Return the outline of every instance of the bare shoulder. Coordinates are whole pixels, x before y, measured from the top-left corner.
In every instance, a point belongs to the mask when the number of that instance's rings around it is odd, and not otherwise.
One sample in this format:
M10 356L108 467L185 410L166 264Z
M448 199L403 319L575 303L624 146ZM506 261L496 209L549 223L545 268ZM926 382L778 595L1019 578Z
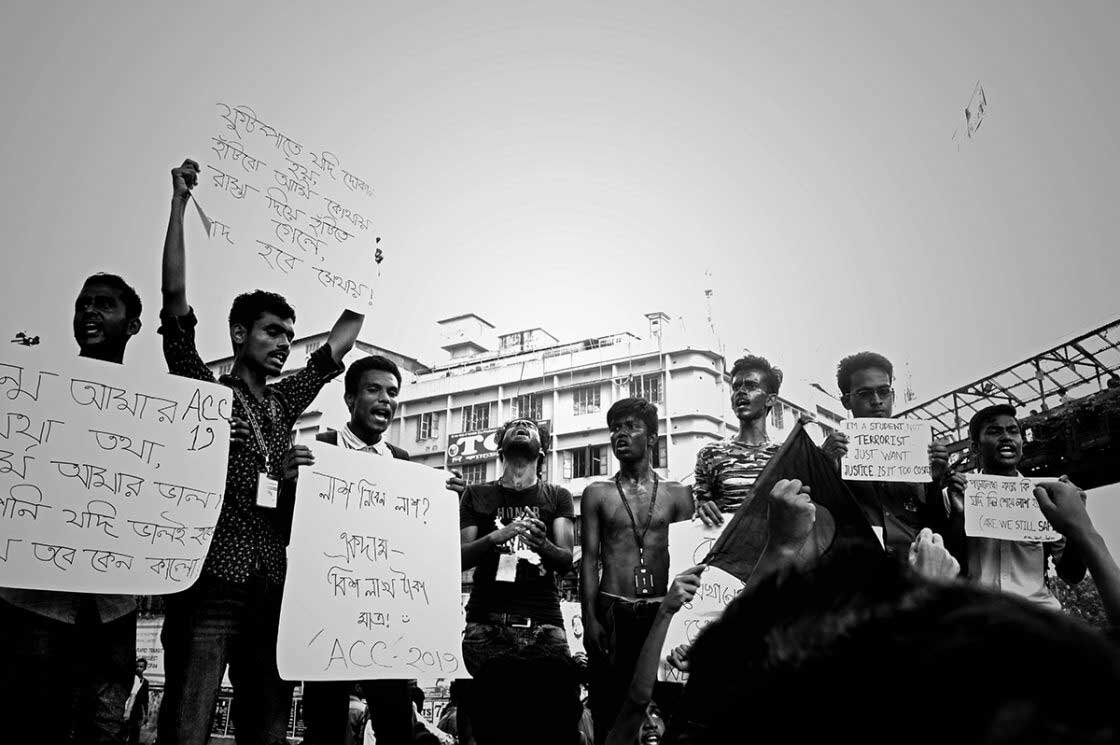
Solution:
M692 488L677 481L663 481L660 486L664 491L668 503L685 509L688 514L691 515L693 504Z
M583 491L582 500L582 504L587 504L589 499L595 502L612 493L613 482L605 481L596 481L586 486Z

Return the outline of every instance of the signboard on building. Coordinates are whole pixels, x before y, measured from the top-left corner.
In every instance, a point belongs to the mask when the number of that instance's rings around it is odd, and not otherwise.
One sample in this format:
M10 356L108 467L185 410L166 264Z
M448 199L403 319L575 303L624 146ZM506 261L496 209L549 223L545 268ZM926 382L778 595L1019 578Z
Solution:
M452 434L448 435L447 462L449 466L464 464L483 462L497 458L499 454L499 445L496 439L497 428ZM538 426L550 427L550 420L537 421Z

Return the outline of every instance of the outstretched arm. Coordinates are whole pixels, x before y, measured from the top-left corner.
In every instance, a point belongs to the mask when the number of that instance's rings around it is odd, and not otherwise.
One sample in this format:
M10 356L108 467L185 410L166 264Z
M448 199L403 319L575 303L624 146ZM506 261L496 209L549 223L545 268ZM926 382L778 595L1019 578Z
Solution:
M794 563L799 552L812 532L815 521L815 506L809 495L809 486L796 479L790 480L781 479L775 484L768 498L768 541L756 565L747 580L741 593L745 594L754 590L767 577Z
M1099 533L1086 512L1083 492L1075 486L1067 482L1047 482L1035 487L1034 494L1044 515L1056 529L1063 534L1085 563L1098 588L1106 615L1113 625L1120 624L1120 570Z
M163 309L176 318L187 314L189 307L186 296L185 279L185 263L184 220L185 210L191 195L191 191L197 184L200 168L197 162L187 159L181 166L172 170L173 194L171 204L171 210L163 249L162 264L162 285Z
M652 625L640 652L629 688L627 697L606 739L606 745L629 745L637 741L654 688L661 653L672 617L686 603L693 599L701 584L700 575L706 567L699 565L686 570L674 579L656 614Z
M330 348L332 357L336 363L341 363L345 355L353 348L364 321L364 315L348 310L344 310L335 323L328 337L327 342Z

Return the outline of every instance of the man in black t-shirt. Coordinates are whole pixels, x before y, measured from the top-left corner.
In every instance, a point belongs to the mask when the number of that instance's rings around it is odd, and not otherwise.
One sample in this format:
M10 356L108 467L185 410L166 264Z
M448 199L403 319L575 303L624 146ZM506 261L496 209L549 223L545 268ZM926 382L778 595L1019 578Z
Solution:
M574 535L574 504L570 493L562 487L540 481L539 468L548 451L549 433L531 420L517 419L502 426L496 434L505 468L498 481L467 487L460 502L461 553L463 569L475 567L473 588L466 610L466 626L463 643L464 663L475 680L486 677L486 661L523 652L569 658L555 575L571 570ZM501 723L502 705L489 696L486 701L471 701L459 710L460 740L472 735L480 745L486 744L491 723ZM508 681L511 686L533 686L533 680ZM494 681L488 681L484 688L492 690Z

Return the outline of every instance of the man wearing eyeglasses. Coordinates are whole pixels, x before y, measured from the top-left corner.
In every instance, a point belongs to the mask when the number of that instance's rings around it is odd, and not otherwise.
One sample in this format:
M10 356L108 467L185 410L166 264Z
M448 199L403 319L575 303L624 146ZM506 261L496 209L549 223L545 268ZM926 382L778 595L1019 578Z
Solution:
M928 450L932 482L927 484L874 481L845 481L848 487L881 540L887 553L904 561L908 559L911 546L925 527L939 535L947 535L949 514L941 492L942 482L947 474L948 452L944 442L934 442ZM843 406L851 412L853 418L888 418L892 416L894 399L893 380L893 366L887 358L874 352L862 352L843 358L838 365L837 380ZM840 460L847 454L849 439L843 432L835 431L828 435L820 448L840 469ZM955 547L951 545L950 552L956 554Z

